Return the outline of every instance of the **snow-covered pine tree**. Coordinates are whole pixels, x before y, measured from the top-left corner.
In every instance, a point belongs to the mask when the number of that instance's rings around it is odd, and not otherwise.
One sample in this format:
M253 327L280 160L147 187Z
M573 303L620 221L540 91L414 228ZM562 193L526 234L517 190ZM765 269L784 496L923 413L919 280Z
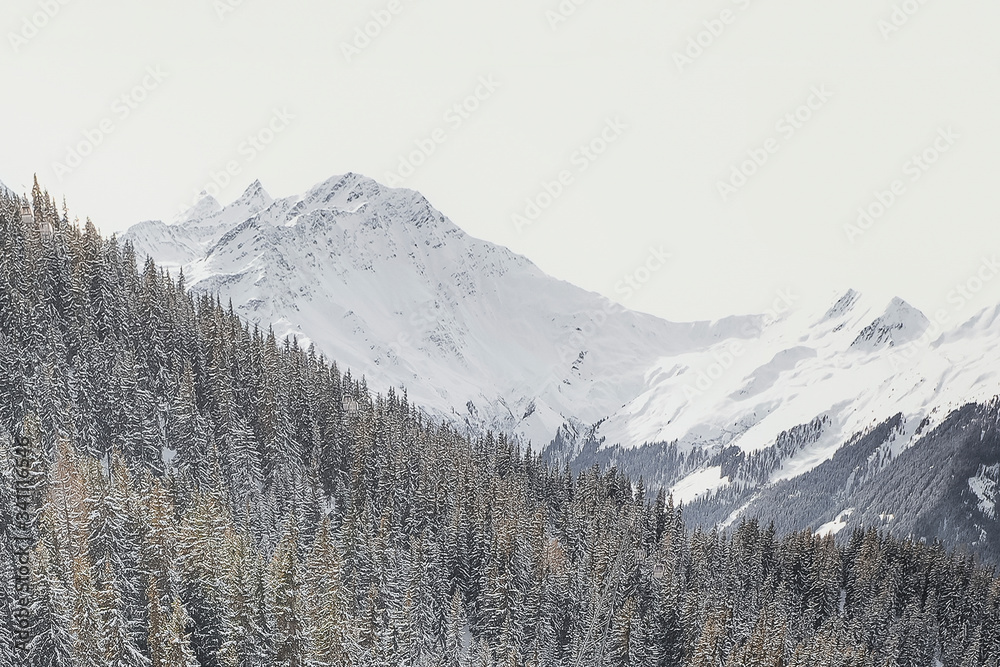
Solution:
M179 599L175 598L170 608L170 614L167 619L164 645L163 664L172 667L200 667L201 665L197 658L191 645L189 627L192 623L192 619L186 613Z
M126 608L126 600L119 592L117 580L112 571L111 560L106 560L101 568L98 583L98 612L101 622L100 656L102 665L106 667L149 667L149 660L134 640L134 631L128 619L132 612Z
M268 598L274 637L275 665L282 667L305 667L307 655L307 630L305 626L307 615L304 603L304 586L302 566L299 555L299 536L295 518L288 518L284 532L271 560L268 579Z

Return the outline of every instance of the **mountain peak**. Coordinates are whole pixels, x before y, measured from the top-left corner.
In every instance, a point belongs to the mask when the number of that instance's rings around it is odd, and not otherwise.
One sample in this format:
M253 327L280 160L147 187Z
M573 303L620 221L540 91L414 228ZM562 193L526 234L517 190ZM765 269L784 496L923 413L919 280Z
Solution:
M242 202L258 204L260 207L265 208L275 201L264 188L259 180L254 180L245 190L241 196L234 203Z
M885 346L891 347L904 344L918 338L930 325L929 319L918 309L912 306L899 297L894 297L889 303L884 313L863 329L852 343L851 348L870 352Z
M241 215L251 215L266 209L274 203L274 199L270 195L264 188L259 180L255 180L248 186L240 197L222 210L228 210L239 209Z
M305 194L301 201L311 204L319 204L347 211L355 211L374 199L381 197L384 193L380 185L374 180L354 172L349 172L342 175L332 177L316 185Z
M203 191L199 200L189 209L174 221L178 224L196 221L210 216L215 214L222 210L222 206L215 197Z

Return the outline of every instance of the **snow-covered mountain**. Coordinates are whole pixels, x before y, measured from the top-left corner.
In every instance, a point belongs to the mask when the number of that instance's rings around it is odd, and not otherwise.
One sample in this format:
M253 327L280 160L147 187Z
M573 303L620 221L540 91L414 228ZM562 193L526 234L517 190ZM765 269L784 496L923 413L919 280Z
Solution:
M898 297L885 305L850 290L824 312L802 310L764 326L757 337L721 342L705 350L662 358L649 373L645 391L600 424L591 441L587 462L613 463L673 491L675 501L688 503L689 517L704 524L729 523L750 515L772 520L785 529L813 528L826 533L873 524L918 537L940 537L989 549L992 558L1000 562L1000 525L997 521L1000 414L996 398L1000 393L1000 307L986 309L947 330ZM958 309L937 316L956 325L962 312Z
M694 353L736 335L756 318L733 318L715 323L676 324L621 308L602 297L547 276L528 260L502 247L469 236L412 190L387 188L354 173L322 182L304 195L274 201L257 181L235 202L224 207L208 196L182 218L169 224L157 221L135 224L123 237L167 268L182 267L188 284L195 289L215 292L251 321L274 328L277 335L293 334L360 375L375 389L404 386L417 405L480 425L507 429L540 447L548 444L565 423L582 430L624 406L646 387L645 373L662 356Z
M880 305L850 290L823 314L800 310L761 328L758 336L737 341L727 340L695 353L663 357L651 371L644 391L603 423L597 433L611 443L627 446L655 442L677 442L680 449L735 446L749 453L771 446L780 433L821 416L830 419L823 436L809 454L820 461L847 438L872 424L900 411L917 424L927 418L939 423L951 410L967 402L987 400L1000 392L1000 356L996 310L980 313L960 329L943 336L921 312L898 298ZM790 475L810 465L804 454L788 464L781 474Z
M548 276L524 257L466 234L413 190L387 188L354 173L323 182L303 195L275 200L256 182L228 207L207 196L181 220L135 224L124 237L163 266L182 268L189 286L218 294L247 319L310 343L379 390L404 386L415 403L452 419L512 431L552 457L577 464L612 463L670 491L704 522L731 522L742 516L764 516L787 503L786 486L807 479L841 480L814 503L800 503L783 518L829 532L893 515L913 533L917 522L903 522L904 509L871 490L895 474L896 483L911 484L911 452L977 445L954 445L957 432L991 423L990 400L1000 393L1000 307L979 313L948 329L899 298L883 303L851 290L817 310L789 309L785 314L733 317L718 322L674 323L619 307L604 298ZM990 454L942 459L962 484L948 492L944 523L966 506L982 540L995 539L999 457ZM969 402L982 406L975 414L959 410ZM948 317L954 325L962 314L958 309Z

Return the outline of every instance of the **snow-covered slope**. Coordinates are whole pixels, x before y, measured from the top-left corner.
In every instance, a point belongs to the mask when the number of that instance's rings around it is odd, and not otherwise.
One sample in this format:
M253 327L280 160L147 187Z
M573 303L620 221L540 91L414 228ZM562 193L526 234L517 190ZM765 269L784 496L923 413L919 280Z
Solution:
M723 341L705 350L662 359L641 394L601 424L595 436L605 447L632 447L640 443L670 443L690 462L660 477L680 501L710 501L734 511L727 517L730 523L747 511L763 491L785 480L797 479L829 461L849 440L898 414L901 422L878 446L876 473L889 465L967 403L987 404L1000 393L1000 307L983 311L946 332L900 298L882 305L850 290L826 312L801 311L763 327L758 337L739 341ZM986 514L992 514L988 467L969 483ZM843 528L840 512L851 508L838 506L837 512L825 518L827 531ZM836 494L847 495L851 489L837 488ZM796 430L812 424L807 434ZM705 516L725 517L709 511Z
M897 353L900 348L917 340L929 328L925 316L898 298L881 308L851 290L822 315L798 311L781 320L766 323L755 338L723 341L706 350L663 359L651 374L644 392L602 424L599 433L610 442L627 446L648 442L677 441L682 450L698 446L737 446L749 452L770 446L781 432L825 414L836 418L822 441L834 446L875 419L880 420L898 411L915 412L948 402L946 396L926 385L928 375L942 371L941 360L931 349L919 350L919 365L912 369Z
M468 236L417 193L403 189L389 189L354 173L324 181L302 196L274 201L257 182L229 207L205 197L187 216L170 224L156 221L136 224L123 237L166 267L183 267L188 285L232 300L237 312L281 335L293 334L364 377L377 390L403 385L417 404L482 425L506 428L543 447L565 423L587 426L618 410L644 389L646 372L660 357L693 353L738 334L752 318L734 318L716 323L677 324L620 308L603 298L547 276L529 261L504 248Z

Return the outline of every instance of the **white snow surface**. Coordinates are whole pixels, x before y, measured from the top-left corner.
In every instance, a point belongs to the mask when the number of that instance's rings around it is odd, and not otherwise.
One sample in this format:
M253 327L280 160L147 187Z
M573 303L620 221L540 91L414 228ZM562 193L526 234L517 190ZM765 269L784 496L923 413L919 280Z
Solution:
M716 466L705 468L687 477L681 482L673 486L670 491L675 502L689 503L706 494L710 494L723 488L729 484L728 478L721 477L721 467Z
M814 533L819 536L835 535L848 525L848 520L855 508L850 508L840 513L835 519L819 527Z
M731 317L717 322L675 323L624 309L599 296L546 275L527 259L499 246L469 236L414 191L388 188L355 173L328 179L301 196L273 200L257 181L228 207L206 197L184 217L169 224L157 221L136 224L123 236L164 266L183 268L189 286L217 293L250 321L310 343L377 390L405 386L415 403L454 420L508 430L542 448L565 423L578 433L595 424L605 446L677 441L678 448L737 446L748 452L771 447L780 433L823 416L827 418L821 437L783 465L775 479L799 476L830 457L849 437L901 412L906 426L891 446L896 453L911 445L924 417L932 428L955 407L1000 395L1000 307L981 312L948 330L899 298L881 303L850 290L830 307L793 309L781 315ZM690 499L728 484L715 469L702 469L674 486L675 495Z

